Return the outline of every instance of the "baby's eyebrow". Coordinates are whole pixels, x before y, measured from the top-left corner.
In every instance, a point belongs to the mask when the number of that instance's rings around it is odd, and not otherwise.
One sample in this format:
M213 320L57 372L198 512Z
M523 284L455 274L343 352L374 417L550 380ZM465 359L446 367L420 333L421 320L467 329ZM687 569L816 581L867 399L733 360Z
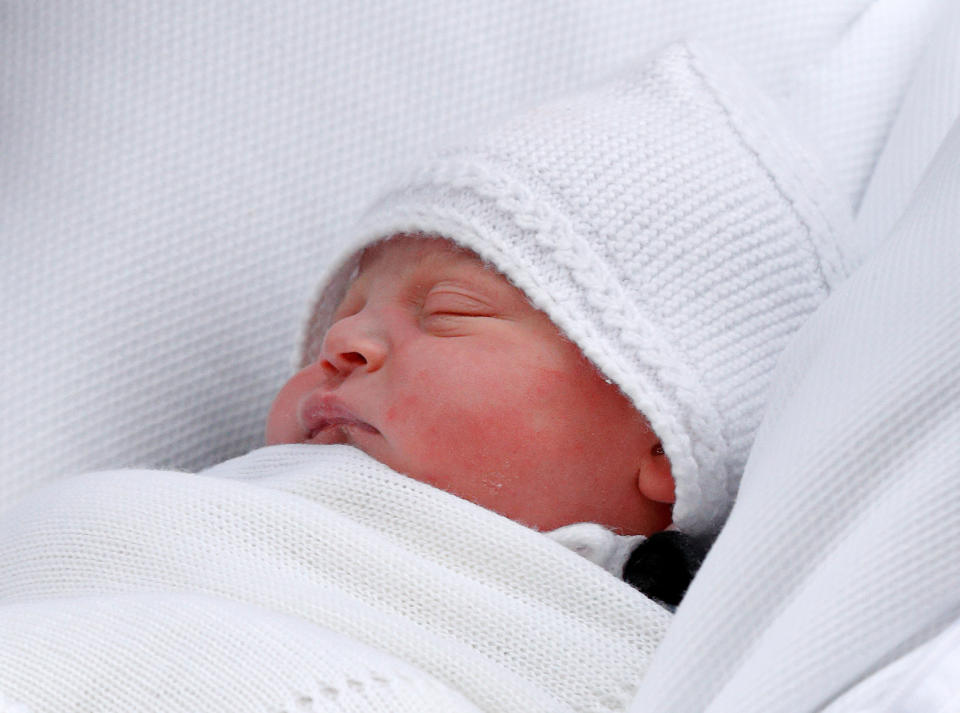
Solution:
M454 265L448 270L444 270L434 275L430 281L435 285L439 284L458 285L484 292L497 290L505 284L512 286L510 282L497 271L477 260L471 262L465 269L463 265Z
M444 293L458 294L475 300L490 301L496 297L494 286L478 280L458 278L440 278L429 282L424 294Z

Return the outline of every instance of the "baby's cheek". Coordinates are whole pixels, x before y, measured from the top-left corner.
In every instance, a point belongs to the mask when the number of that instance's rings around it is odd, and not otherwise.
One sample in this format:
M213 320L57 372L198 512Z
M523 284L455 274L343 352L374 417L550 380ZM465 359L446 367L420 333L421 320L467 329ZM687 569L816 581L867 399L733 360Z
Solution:
M414 392L403 398L404 410L411 414L420 414L419 422L407 424L415 430L410 437L418 439L421 452L435 463L445 463L451 468L475 467L486 471L506 469L511 462L516 462L519 452L530 442L532 421L528 403L537 396L522 384L501 374L497 375L476 370L462 371L444 384L431 380L426 373Z
M524 391L524 397L528 406L528 415L533 427L545 432L556 431L558 426L576 421L582 418L584 414L583 405L577 397L576 386L576 379L564 371L541 368L530 371Z

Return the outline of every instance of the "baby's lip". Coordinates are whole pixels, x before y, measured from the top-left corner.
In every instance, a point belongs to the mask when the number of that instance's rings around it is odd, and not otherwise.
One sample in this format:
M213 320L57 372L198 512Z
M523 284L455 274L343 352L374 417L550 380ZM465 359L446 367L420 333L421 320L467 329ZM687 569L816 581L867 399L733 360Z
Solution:
M345 442L344 428L349 427L375 434L380 432L370 424L359 418L335 396L320 392L313 392L302 401L298 413L298 420L305 434L304 441L326 443Z

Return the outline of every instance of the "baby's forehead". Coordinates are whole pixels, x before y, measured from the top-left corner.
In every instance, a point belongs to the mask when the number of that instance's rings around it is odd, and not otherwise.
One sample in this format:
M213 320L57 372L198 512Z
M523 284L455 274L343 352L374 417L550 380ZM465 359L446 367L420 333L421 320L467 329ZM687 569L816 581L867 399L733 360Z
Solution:
M360 255L355 269L351 278L351 282L362 275L374 273L381 269L392 271L415 269L419 274L424 275L454 268L466 270L485 277L510 283L495 267L471 250L443 237L412 235L398 235L377 242L364 249Z

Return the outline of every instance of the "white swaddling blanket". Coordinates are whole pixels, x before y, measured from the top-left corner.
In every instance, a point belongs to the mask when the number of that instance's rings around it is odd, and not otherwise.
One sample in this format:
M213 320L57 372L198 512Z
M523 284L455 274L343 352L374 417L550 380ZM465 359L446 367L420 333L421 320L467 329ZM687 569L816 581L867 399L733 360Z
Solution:
M286 445L259 449L195 475L169 471L121 470L79 475L32 493L0 519L0 691L12 702L39 711L92 705L99 710L191 710L264 710L254 680L271 672L264 685L301 690L302 710L343 710L331 695L329 707L319 708L322 691L340 689L323 679L323 669L363 660L350 647L371 646L415 667L485 711L605 711L626 709L671 615L607 572L536 532L461 499L401 475L348 446ZM310 649L317 681L297 683L283 664L297 647ZM386 677L358 671L354 679Z

